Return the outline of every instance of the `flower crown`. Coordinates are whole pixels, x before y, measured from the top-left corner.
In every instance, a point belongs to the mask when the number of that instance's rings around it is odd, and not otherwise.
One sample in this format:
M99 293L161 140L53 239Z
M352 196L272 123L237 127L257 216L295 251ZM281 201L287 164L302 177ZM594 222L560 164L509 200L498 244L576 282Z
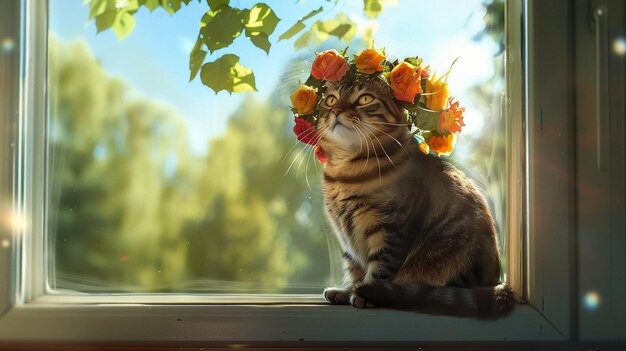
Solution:
M465 125L463 121L464 107L459 107L459 102L454 100L450 94L447 80L450 70L439 77L429 72L429 66L423 64L423 60L417 57L392 62L387 60L384 49L380 50L372 48L363 50L351 58L346 58L347 48L340 52L329 50L318 53L312 65L310 77L291 95L292 111L296 116L294 131L299 141L315 146L320 138L315 129L319 114L319 104L325 91L324 82L349 82L364 78L379 77L388 83L393 91L395 100L404 108L407 124L423 153L439 156L448 156L453 151L457 136Z

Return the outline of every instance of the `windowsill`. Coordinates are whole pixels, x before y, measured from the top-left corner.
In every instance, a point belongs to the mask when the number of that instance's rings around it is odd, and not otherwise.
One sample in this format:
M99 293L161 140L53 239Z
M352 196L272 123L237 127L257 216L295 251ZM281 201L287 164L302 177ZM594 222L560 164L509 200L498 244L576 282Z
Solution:
M497 321L482 321L452 317L444 317L379 309L358 310L350 306L334 306L326 304L303 304L299 305L273 304L238 305L182 304L96 304L62 304L46 302L46 298L15 307L0 318L0 341L18 340L70 342L138 342L148 340L155 342L282 342L325 342L358 341L362 342L413 341L520 341L528 340L545 341L567 340L564 336L533 308L527 305L518 306L510 316Z

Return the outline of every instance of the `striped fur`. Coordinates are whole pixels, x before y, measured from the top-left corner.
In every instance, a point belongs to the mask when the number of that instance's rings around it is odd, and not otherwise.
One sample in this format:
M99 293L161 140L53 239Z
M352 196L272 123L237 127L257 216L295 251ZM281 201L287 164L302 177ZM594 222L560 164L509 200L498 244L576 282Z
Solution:
M349 289L327 289L324 295L329 302L364 307L371 305L437 314L491 318L504 316L514 307L515 297L506 285L498 285L501 267L494 223L484 197L464 174L443 159L421 154L407 127L402 110L394 101L389 86L377 77L342 85L328 85L325 97L321 104L318 131L321 136L319 143L329 158L324 168L324 193L327 212L343 250L346 271L351 284Z

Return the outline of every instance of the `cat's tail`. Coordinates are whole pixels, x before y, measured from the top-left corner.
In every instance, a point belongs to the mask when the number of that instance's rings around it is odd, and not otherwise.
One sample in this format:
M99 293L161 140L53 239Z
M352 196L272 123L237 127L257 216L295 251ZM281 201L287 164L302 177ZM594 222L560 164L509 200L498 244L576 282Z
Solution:
M431 286L417 283L399 284L388 281L377 281L377 282L360 286L355 289L356 294L375 306L430 314L477 318L482 319L496 319L508 315L517 303L517 299L509 286L502 284L492 287L480 287L468 288Z

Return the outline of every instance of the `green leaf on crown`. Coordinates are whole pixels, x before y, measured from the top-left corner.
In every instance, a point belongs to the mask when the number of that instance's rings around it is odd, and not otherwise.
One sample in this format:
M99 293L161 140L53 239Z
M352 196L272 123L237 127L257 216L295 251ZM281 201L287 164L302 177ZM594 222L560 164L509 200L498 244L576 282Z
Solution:
M439 131L439 123L440 111L434 111L427 109L420 104L413 104L403 103L403 105L408 112L410 122L417 128L423 131Z
M214 61L204 64L201 69L200 76L203 84L214 90L216 93L223 90L233 93L256 91L255 77L251 69L239 64L239 57L232 54L226 54Z

